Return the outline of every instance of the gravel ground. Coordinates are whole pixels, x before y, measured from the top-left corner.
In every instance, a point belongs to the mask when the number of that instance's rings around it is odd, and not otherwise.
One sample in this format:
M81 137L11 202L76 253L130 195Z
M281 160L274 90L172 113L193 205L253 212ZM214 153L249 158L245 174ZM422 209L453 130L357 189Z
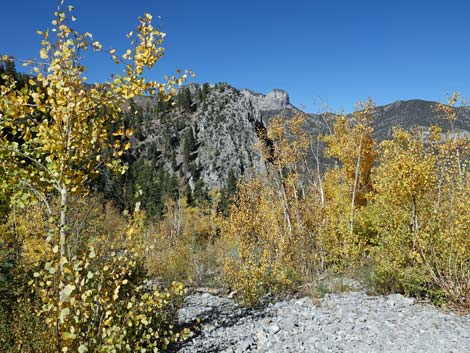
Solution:
M218 352L326 352L330 353L343 352L381 352L470 353L470 316L462 317L452 313L445 313L433 307L416 304L413 299L396 294L383 297L372 297L360 292L329 295L317 302L307 298L285 300L257 310L251 310L240 307L229 298L216 296L206 293L192 295L186 298L185 305L179 312L180 324L189 324L197 318L201 319L201 330L180 348L182 353L197 352L205 353Z

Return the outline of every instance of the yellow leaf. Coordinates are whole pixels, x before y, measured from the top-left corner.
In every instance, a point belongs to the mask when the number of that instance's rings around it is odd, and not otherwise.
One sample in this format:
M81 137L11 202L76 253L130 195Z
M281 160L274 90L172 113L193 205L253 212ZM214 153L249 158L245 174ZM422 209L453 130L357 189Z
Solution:
M40 51L40 58L43 59L47 59L48 57L48 55L46 49L42 48Z
M62 309L60 313L59 320L62 322L64 322L65 318L70 314L70 310L69 308L66 308Z
M72 293L72 292L75 288L75 286L73 285L66 285L60 294L60 300L64 302L66 302L70 301L70 297Z

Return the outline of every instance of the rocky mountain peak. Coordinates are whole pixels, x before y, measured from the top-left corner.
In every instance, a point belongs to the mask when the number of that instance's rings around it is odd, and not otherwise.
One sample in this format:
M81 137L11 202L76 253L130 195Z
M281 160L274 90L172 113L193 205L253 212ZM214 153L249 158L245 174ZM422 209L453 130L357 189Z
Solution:
M288 92L280 89L275 89L265 95L247 89L239 90L226 83L207 84L192 84L182 87L172 102L164 102L147 98L134 98L134 105L141 110L141 117L133 118L136 142L133 153L136 159L147 160L167 171L178 176L182 183L188 183L193 189L199 179L210 189L224 187L230 170L236 177L266 172L267 165L259 148L259 132L267 128L272 118L278 116L288 119L302 111L290 104ZM375 113L374 136L378 141L391 138L394 125L408 130L438 124L447 130L448 126L436 109L437 103L415 99L398 101L385 106L378 106ZM306 128L312 134L312 138L328 131L327 124L334 120L334 114L316 115L307 113ZM470 133L470 111L457 107L458 119L455 125L455 130Z
M275 89L265 95L254 92L250 90L245 89L241 91L244 96L253 103L254 107L260 111L276 111L283 110L289 108L295 108L290 104L288 92L280 89Z
M285 108L290 104L289 101L289 97L287 92L283 90L279 89L274 89L274 90L270 92L264 97L264 101L267 106L272 106L278 109L281 108L281 109Z

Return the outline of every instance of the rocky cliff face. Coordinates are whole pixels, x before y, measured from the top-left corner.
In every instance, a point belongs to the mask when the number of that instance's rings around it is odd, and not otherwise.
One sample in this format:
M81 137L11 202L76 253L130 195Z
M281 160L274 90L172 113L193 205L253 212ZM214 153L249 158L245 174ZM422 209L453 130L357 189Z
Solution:
M139 138L135 145L134 155L145 155L152 145L161 151L162 158L172 156L167 150L174 148L174 161L165 160L168 170L173 163L174 171L187 178L193 187L196 177L201 178L209 188L223 186L231 169L237 176L255 174L265 171L265 164L258 146L258 133L266 127L272 117L278 115L288 117L301 112L290 104L287 92L277 89L265 95L246 90L239 90L224 83L205 87L193 84L187 87L191 97L186 103L176 100L175 105L166 109L157 107L158 102L140 98L136 103L142 111L143 117L139 123ZM189 162L193 168L189 168L185 147L185 137L189 134L193 134L195 141L194 149L190 151Z
M243 89L241 92L244 97L252 102L256 110L263 111L281 111L287 109L296 109L289 103L289 97L286 91L278 89L274 89L274 90L265 95L260 94L246 89Z
M273 116L281 116L287 119L302 112L291 104L287 92L277 89L264 95L246 89L240 90L224 83L215 85L204 85L192 84L182 89L172 106L153 100L143 98L135 102L140 111L141 118L136 121L138 134L133 153L138 158L148 158L150 153L170 172L177 173L193 187L197 180L201 180L210 188L221 187L225 184L230 169L236 176L255 174L265 171L266 166L258 147L258 132L266 128ZM376 109L375 136L379 140L390 138L393 126L401 126L407 129L419 126L427 126L437 123L445 126L436 109L437 103L418 100L396 102ZM327 121L332 121L333 114L318 115L308 114L307 125L313 137L326 129ZM463 108L456 108L458 115L457 129L464 133L470 131L470 112ZM194 139L194 143L189 143L188 139Z

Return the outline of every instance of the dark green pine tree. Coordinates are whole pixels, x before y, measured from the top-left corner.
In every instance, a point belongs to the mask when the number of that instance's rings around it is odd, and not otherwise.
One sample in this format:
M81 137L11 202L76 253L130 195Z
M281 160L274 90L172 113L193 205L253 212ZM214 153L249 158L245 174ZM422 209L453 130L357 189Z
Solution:
M0 53L0 84L4 84L5 81L4 80L2 77L3 73L4 75L6 71L5 67L5 63L4 62L1 58L2 55Z
M224 217L228 217L229 216L230 206L229 198L227 196L226 189L224 188L222 188L220 192L221 194L219 202L217 206L217 212L223 214Z
M227 179L225 187L221 191L221 196L219 202L217 206L217 211L221 213L226 217L228 217L230 213L230 208L233 202L233 200L238 190L237 183L237 179L233 170L231 168L228 173Z
M14 61L12 60L7 60L5 64L5 73L11 76L14 76L14 78L17 74L16 66Z
M1 59L2 55L0 55L0 75L1 77L1 74L6 74L11 77L16 81L17 81L17 89L20 89L25 86L31 77L31 76L28 75L23 73L17 72L15 62L12 57L11 59L5 61ZM0 84L6 83L4 79L0 77L0 82Z
M203 205L207 204L210 200L209 194L207 189L204 183L201 179L199 179L195 182L194 187L193 198L195 203L199 205Z
M203 100L207 100L206 99L209 93L210 89L210 87L208 83L204 83L202 87L202 96Z
M168 176L166 184L166 193L168 197L176 201L177 200L179 196L178 183L177 177L175 173L170 173L172 174L168 174Z
M176 152L174 148L171 151L171 161L172 171L174 172L176 171L178 166L176 158Z
M188 89L187 87L183 89L182 94L182 109L186 111L191 111L193 110L192 105L192 101L191 94L189 88Z
M183 175L185 175L188 173L191 161L191 155L194 150L195 150L196 146L196 144L192 128L190 126L186 135L183 144Z
M233 170L234 169L230 169L228 173L226 186L227 196L229 197L237 193L237 179Z
M190 183L187 183L184 190L184 195L186 198L188 205L193 206L194 204L193 196L191 188L189 184Z

